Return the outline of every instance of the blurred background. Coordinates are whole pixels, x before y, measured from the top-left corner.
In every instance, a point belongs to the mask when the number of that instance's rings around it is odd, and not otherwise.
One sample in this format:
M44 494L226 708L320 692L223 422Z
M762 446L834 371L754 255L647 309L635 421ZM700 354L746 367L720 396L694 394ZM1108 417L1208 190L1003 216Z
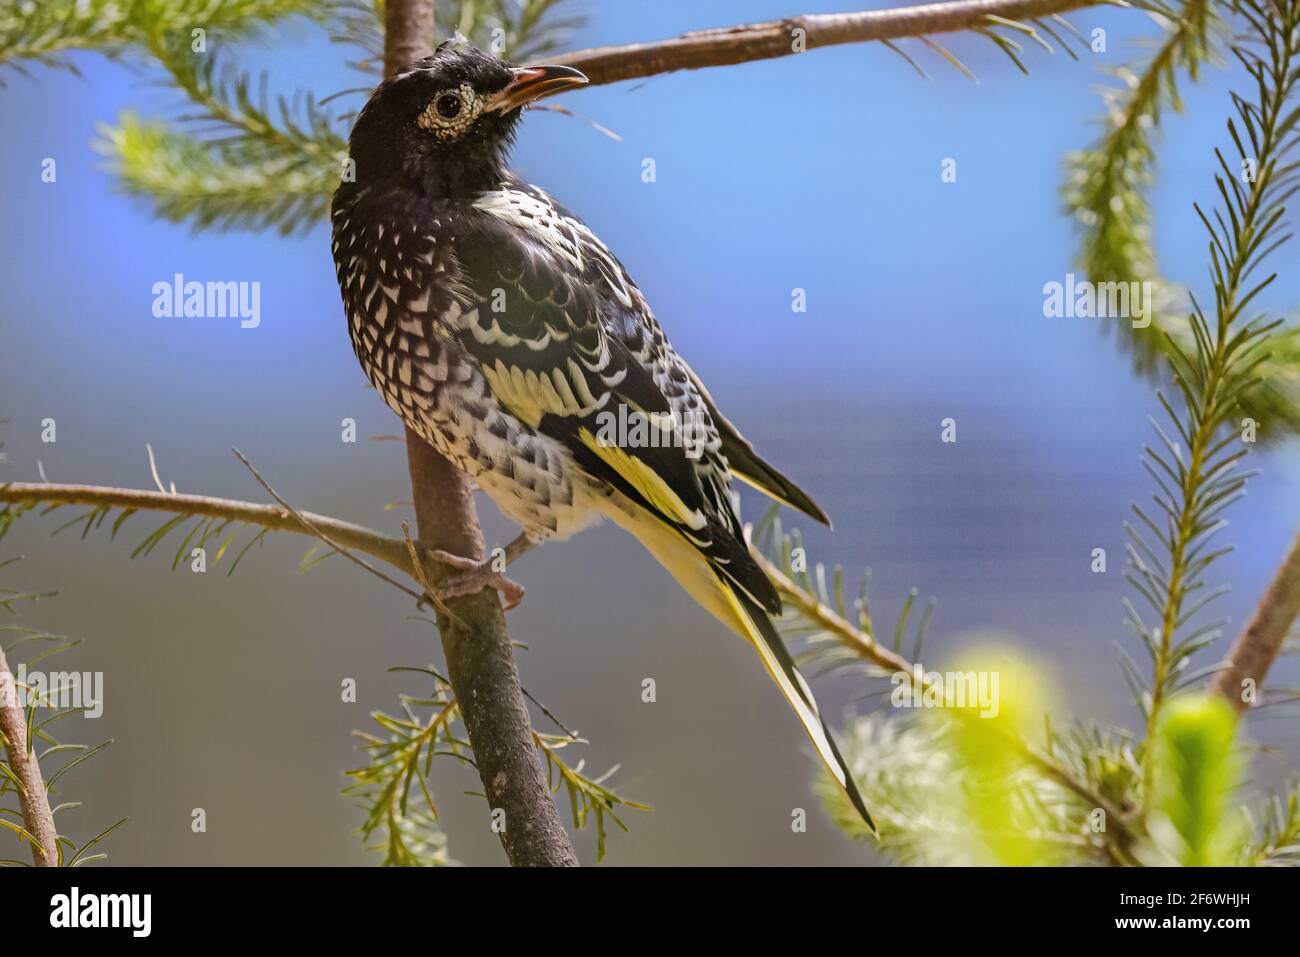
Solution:
M910 587L939 600L924 658L936 669L973 641L1004 640L1055 679L1054 712L1139 726L1117 664L1116 642L1141 653L1121 622L1123 522L1151 490L1137 459L1158 404L1096 319L1044 319L1042 286L1073 270L1077 236L1059 201L1063 155L1096 139L1101 69L1130 62L1156 28L1140 13L1094 8L1070 16L1079 30L1107 29L1107 51L1076 61L1031 50L1026 78L986 39L954 36L950 46L981 78L977 85L928 55L928 81L880 45L833 47L801 56L578 91L562 103L620 134L616 142L579 119L537 111L522 126L514 167L582 215L629 267L679 350L758 449L815 495L836 522L832 533L801 521L813 559L871 570L874 619L891 625ZM0 87L3 305L0 309L0 413L7 457L0 480L70 482L152 487L145 443L180 491L265 501L265 495L228 450L237 445L293 504L397 533L409 496L403 445L366 438L398 432L397 421L365 383L349 346L324 227L296 236L197 233L155 220L145 204L121 196L93 145L97 127L129 111L174 116L180 103L147 65L75 53L81 76L39 68ZM170 570L173 546L132 562L132 546L163 520L137 515L118 538L49 534L71 511L20 521L0 554L29 557L7 583L60 594L24 611L26 623L85 640L56 667L105 672L104 716L63 733L114 746L64 779L64 798L86 805L62 820L80 841L125 816L131 818L106 844L114 864L373 864L353 831L361 816L338 791L359 759L350 733L424 685L391 666L442 664L436 633L394 590L336 559L299 575L306 538L280 535L246 555L235 575ZM833 828L811 790L816 768L799 729L749 649L692 604L634 541L610 527L532 553L512 571L529 595L509 617L525 686L592 743L582 750L588 772L620 764L613 786L655 810L625 814L631 832L610 835L607 864L861 864L876 858ZM1239 74L1225 68L1185 91L1185 111L1162 130L1155 245L1168 277L1205 291L1206 240L1190 203L1212 197L1213 155ZM1300 525L1300 454L1291 446L1250 456L1263 473L1230 516L1236 550L1213 573L1235 589L1220 607L1235 635ZM692 29L863 5L762 0L634 4L571 0L569 12L587 15L571 47L658 39ZM240 53L244 67L270 71L272 89L334 92L360 83L322 29L294 23ZM178 273L197 280L261 282L261 326L243 330L236 319L155 319L152 286ZM432 776L452 857L473 864L503 864L471 769L445 761ZM1294 722L1261 718L1250 723L1256 782L1276 782L1297 765ZM842 677L817 685L831 723L879 704L859 681ZM1292 248L1259 305L1278 313L1296 307L1300 276ZM488 541L503 545L515 531L479 498ZM1294 685L1297 661L1283 658L1269 683ZM791 808L810 808L808 833L791 833ZM595 862L594 833L576 836L584 862ZM940 443L940 421L957 420L957 444ZM360 442L340 441L343 418L356 419ZM1089 571L1095 547L1108 550L1109 571ZM42 419L57 420L57 443L41 443ZM207 833L190 832L192 809L207 811ZM658 702L641 702L643 678L656 679ZM57 183L41 182L44 158L57 159ZM807 312L791 312L792 289L806 289ZM357 703L339 700L345 678L357 680ZM946 158L956 160L957 182L939 179ZM656 161L656 182L641 181L645 157ZM746 492L750 520L766 507Z

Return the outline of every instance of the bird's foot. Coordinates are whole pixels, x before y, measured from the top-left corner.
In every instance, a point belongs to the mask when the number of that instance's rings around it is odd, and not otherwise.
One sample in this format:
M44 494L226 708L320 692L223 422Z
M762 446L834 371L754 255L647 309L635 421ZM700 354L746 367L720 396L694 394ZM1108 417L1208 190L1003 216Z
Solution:
M480 561L459 556L440 550L434 550L429 553L433 560L457 570L459 573L445 578L436 588L437 599L444 601L453 598L475 593L486 588L492 588L500 593L506 610L512 609L520 604L525 594L524 587L509 579L496 566L499 560L493 557Z

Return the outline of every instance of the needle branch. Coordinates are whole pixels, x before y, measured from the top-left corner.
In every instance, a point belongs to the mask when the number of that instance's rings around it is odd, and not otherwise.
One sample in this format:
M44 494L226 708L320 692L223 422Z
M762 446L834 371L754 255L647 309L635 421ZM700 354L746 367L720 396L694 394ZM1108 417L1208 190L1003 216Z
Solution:
M271 531L286 531L319 537L318 531L327 535L332 543L361 552L388 563L409 575L414 575L410 557L402 540L352 523L310 512L292 510L283 506L198 495L164 493L159 491L87 485L40 483L7 483L0 486L0 502L15 506L58 505L82 505L94 508L168 512L173 514L201 516L257 525Z

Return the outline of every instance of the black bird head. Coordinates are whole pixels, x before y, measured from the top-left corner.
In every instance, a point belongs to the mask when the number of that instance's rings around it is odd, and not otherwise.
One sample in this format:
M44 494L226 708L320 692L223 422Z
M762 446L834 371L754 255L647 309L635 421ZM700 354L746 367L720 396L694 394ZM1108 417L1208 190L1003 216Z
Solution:
M499 185L504 172L505 158L523 107L539 98L589 82L581 72L564 66L514 66L459 39L443 42L432 56L420 60L376 88L358 117L350 138L351 155L356 165L356 180L359 186L394 177L403 178L426 193L442 197L466 196Z

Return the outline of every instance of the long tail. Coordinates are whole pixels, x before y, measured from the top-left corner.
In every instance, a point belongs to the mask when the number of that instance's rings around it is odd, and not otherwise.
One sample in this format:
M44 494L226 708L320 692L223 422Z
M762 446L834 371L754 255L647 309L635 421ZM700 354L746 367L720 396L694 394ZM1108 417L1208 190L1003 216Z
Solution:
M796 666L777 629L765 611L746 595L720 581L719 585L734 603L736 613L745 627L745 635L758 652L766 669L796 714L822 760L873 834L876 828L851 773L819 711L811 690Z
M808 685L797 669L770 617L751 596L720 575L705 557L674 530L641 509L609 508L605 514L635 536L698 603L729 627L747 639L758 652L767 671L796 714L821 758L864 821L875 832L875 826L845 762L820 714Z

